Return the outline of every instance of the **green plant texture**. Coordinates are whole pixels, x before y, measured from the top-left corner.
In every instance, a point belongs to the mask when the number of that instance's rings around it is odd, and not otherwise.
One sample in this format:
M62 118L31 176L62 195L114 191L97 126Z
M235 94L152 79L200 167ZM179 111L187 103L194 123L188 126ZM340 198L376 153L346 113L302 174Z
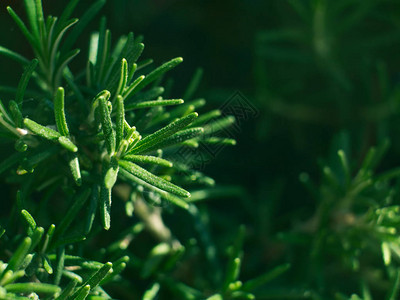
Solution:
M398 1L294 1L288 0L276 5L281 17L280 26L260 31L255 36L257 90L259 103L269 117L262 121L260 135L264 138L274 133L272 128L279 127L279 133L290 140L288 147L299 155L290 163L297 164L298 178L307 194L305 198L292 193L293 200L287 206L290 225L276 234L275 238L287 247L286 252L292 264L293 286L297 286L297 297L308 299L399 299L399 215L398 125L399 85L397 77L398 71L397 50L399 40L398 13ZM275 296L290 297L288 289L278 288ZM307 161L306 172L301 172L298 161L300 156ZM320 166L317 170L310 165Z
M292 300L400 300L400 145L399 140L400 108L400 2L396 0L294 0L159 1L105 0L82 1L0 0L0 199L0 300L25 299L166 299L227 300L231 299Z
M70 1L59 17L44 16L41 0L25 0L24 4L27 18L26 22L10 7L6 7L9 14L29 44L34 58L30 59L1 45L0 54L21 64L25 70L16 86L2 86L13 98L0 101L0 131L5 158L0 162L0 172L3 182L12 187L12 208L8 218L1 221L0 299L154 299L158 297L181 299L254 299L253 290L286 270L289 266L283 265L257 278L242 283L239 279L245 228L241 227L234 243L228 252L226 270L220 268L200 280L184 280L179 266L197 256L197 252L203 247L207 248L206 260L211 267L216 262L215 251L207 229L207 216L194 204L215 191L223 195L230 192L228 187L213 188L214 180L191 167L191 161L180 158L179 149L197 149L200 143L214 145L234 145L236 140L220 136L220 132L234 123L233 116L222 116L218 110L197 114L206 101L193 97L202 72L197 70L182 99L169 97L168 83L164 79L164 74L183 62L182 57L175 58L156 68L151 68L152 60L139 60L144 48L143 38L130 33L113 42L105 18L101 18L99 30L91 34L87 53L76 48L75 42L105 3L101 0L94 2L80 19L71 18L79 1ZM201 246L195 238L183 245L163 222L163 213L184 215L186 222L191 220L200 235ZM132 250L131 244L146 244L151 236L154 242L152 246L146 246L138 252ZM82 66L72 64L78 55L85 55L88 61ZM199 272L207 271L208 267L204 266Z

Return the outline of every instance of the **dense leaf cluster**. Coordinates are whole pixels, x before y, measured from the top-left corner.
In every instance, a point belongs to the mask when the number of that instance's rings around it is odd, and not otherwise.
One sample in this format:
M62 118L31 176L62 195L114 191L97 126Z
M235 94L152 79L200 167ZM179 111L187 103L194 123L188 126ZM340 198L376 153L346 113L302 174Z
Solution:
M73 45L78 37L104 4L103 0L96 1L79 20L70 18L79 0L70 1L59 18L51 16L44 17L41 0L25 0L27 23L9 6L8 11L30 45L34 56L32 60L1 46L0 53L22 64L25 70L17 86L8 88L15 96L14 100L0 102L0 133L8 153L0 163L2 180L16 189L10 198L11 214L1 228L0 299L111 299L115 297L127 299L154 299L158 293L169 295L174 294L183 299L204 298L216 299L229 298L254 298L251 291L285 270L287 266L244 284L238 280L244 233L242 229L237 242L231 249L226 274L209 283L185 282L184 277L174 275L177 263L197 256L198 246L194 239L190 245L183 246L163 222L161 212L174 210L175 206L184 209L202 231L206 226L194 202L206 197L214 181L195 169L191 159L181 156L179 151L188 149L192 152L201 145L232 145L236 142L219 134L223 129L233 124L235 118L223 115L217 110L199 115L196 111L205 104L204 99L192 99L202 72L196 72L184 95L185 100L168 98L169 91L164 86L163 74L182 63L182 58L175 58L141 76L153 60L139 60L144 48L141 37L134 37L133 33L120 37L113 47L110 32L103 17L99 31L91 35L86 66L79 68L70 64L81 51ZM157 241L146 253L136 253L130 247L132 240L143 234L146 229ZM127 267L134 270L126 278L122 273ZM204 196L191 197L189 190L197 187L196 194ZM103 234L107 238L104 245L98 236ZM104 230L113 232L111 241ZM207 230L203 230L203 238L207 242Z

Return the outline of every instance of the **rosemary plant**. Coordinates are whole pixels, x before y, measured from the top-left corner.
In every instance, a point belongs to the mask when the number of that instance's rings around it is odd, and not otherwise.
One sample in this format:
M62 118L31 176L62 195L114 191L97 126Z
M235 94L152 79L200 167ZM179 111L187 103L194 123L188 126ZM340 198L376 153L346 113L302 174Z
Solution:
M310 281L322 290L313 294L313 299L322 299L326 297L338 299L378 299L384 295L385 299L397 300L399 293L400 269L396 259L399 255L399 237L397 231L400 214L400 208L397 203L398 195L397 189L399 172L398 168L391 169L377 174L377 169L389 146L388 139L376 148L372 146L357 170L351 163L349 157L349 134L343 133L333 145L332 149L336 153L329 162L322 164L322 180L318 187L311 181L307 173L302 173L299 177L318 204L314 215L300 226L293 232L281 234L280 238L290 243L300 245L307 241L310 253L303 262L308 264L310 268ZM329 280L337 277L347 278L347 282L330 284ZM356 296L353 285L357 286L361 296ZM352 292L351 298L345 295ZM385 275L381 274L384 269Z
M226 271L219 270L209 278L196 282L175 274L179 262L191 260L200 247L194 239L184 246L165 224L161 212L182 213L191 220L200 235L202 246L208 249L207 260L212 265L215 261L215 253L206 224L205 216L193 203L212 194L213 180L194 168L193 162L179 154L183 151L194 151L201 145L233 145L236 141L221 136L220 131L234 123L233 116L222 116L218 110L197 114L206 101L193 97L202 72L196 72L182 99L169 97L170 89L164 84L163 75L183 62L179 56L150 71L152 60L139 60L144 48L142 37L131 34L120 37L114 45L105 18L101 19L99 30L91 35L87 54L75 48L75 42L104 4L104 0L95 1L80 19L71 18L79 1L73 0L65 7L60 17L44 16L41 0L24 0L27 22L23 21L11 7L6 8L32 49L33 59L1 46L0 53L22 65L24 70L17 86L4 88L12 97L0 102L0 128L3 158L0 163L1 181L10 187L10 198L4 199L12 212L1 220L0 247L0 299L153 299L157 297L187 299L254 299L253 290L286 270L288 266L284 265L255 279L242 283L239 276L245 230L241 228L237 240L231 248ZM133 240L143 241L145 229L155 240L145 253L138 253L130 247ZM87 55L87 63L83 66L73 64L76 55ZM218 193L224 193L224 187L219 187Z

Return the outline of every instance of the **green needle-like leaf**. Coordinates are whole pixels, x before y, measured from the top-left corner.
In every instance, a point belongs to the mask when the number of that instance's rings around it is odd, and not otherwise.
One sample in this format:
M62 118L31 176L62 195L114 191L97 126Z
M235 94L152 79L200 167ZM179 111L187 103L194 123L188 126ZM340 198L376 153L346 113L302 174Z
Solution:
M69 151L73 152L77 152L78 150L77 146L68 138L65 136L60 136L58 139L59 144Z
M4 119L5 123L3 121L2 124L5 125L13 125L13 123L14 123L12 119L9 115L4 105L0 99L0 118L3 119ZM6 122L8 124L5 124Z
M64 270L63 272L63 276L64 276L80 284L80 283L84 282L83 281L82 277L75 273L71 271ZM69 298L72 299L74 298Z
M69 283L64 289L58 298L55 299L59 300L67 300L68 298L73 292L78 282L75 280L73 280L69 282Z
M32 292L36 293L53 294L57 294L61 292L61 288L57 286L49 284L41 283L30 282L28 283L17 283L6 285L5 288L7 292L20 293L32 293Z
M109 94L107 94L107 98L103 96L98 97L100 114L102 128L108 153L112 156L114 154L115 150L116 139L114 131L112 127L112 123L109 109L107 103L107 99L109 98Z
M57 21L57 19L56 17L48 16L46 22L46 33L47 47L49 48L51 47L51 43L53 39L54 34L56 34L55 29Z
M386 152L390 144L389 140L385 140L377 147L371 147L366 155L361 167L359 173L364 174L369 171L370 171L374 170L378 163L379 163L383 156Z
M103 81L106 87L106 89L113 91L114 96L118 94L114 92L118 90L114 89L116 80L118 77L120 80L120 76L114 76L118 74L117 70L118 66L117 62L121 61L122 54L123 50L126 45L128 38L125 36L121 36L118 40L112 51L110 53L107 64Z
M132 79L137 69L137 64L135 63L133 63L129 71L128 75L127 82L131 82ZM144 47L144 44L138 44L141 45Z
M64 56L61 58L60 59L59 65L55 68L54 74L54 78L53 83L55 86L51 88L55 88L61 83L61 79L64 72L69 62L73 60L80 52L80 50L78 49L76 49L69 52Z
M68 29L78 22L78 19L72 19L65 23L62 29L56 34L55 38L54 39L51 35L52 32L49 32L48 43L48 49L52 49L50 55L49 60L51 64L50 69L52 71L54 71L54 62L56 61L56 57L57 53L59 50L59 45L64 35ZM53 25L52 30L54 27Z
M165 89L162 87L157 86L144 91L139 93L134 97L125 101L125 106L129 105L133 103L137 103L141 102L146 101L149 99L156 99L162 95L164 93Z
M145 101L137 103L134 103L127 105L125 109L128 111L128 110L132 110L137 109L154 107L159 106L163 106L178 105L183 103L185 102L181 99L170 99L166 100L161 100Z
M187 191L153 174L133 163L125 160L120 160L119 165L130 173L148 183L162 190L184 197L190 197L190 193Z
M80 186L82 182L80 167L78 156L75 154L73 154L69 156L69 161L68 163L74 180L77 185Z
M342 167L343 170L345 175L346 182L347 186L350 182L351 177L350 168L347 157L346 153L342 150L339 150L338 152L338 156L339 156Z
M144 47L144 45L139 37L135 39L133 35L133 33L129 33L127 42L125 47L123 51L123 57L125 57L128 63L128 64L132 65L137 62L138 59L141 55L143 51ZM128 76L128 83L132 78L132 73L131 75L132 68L129 75Z
M27 211L22 209L21 214L28 224L29 227L31 232L33 232L34 229L35 231L36 226L37 226L35 221L31 214Z
M106 283L111 281L114 280L115 277L124 271L127 265L125 262L124 262L117 264L118 265L113 264L112 273L109 272L105 278L101 281L100 285L106 284Z
M111 189L114 185L117 179L118 171L119 171L118 160L117 160L114 155L111 159L108 170L106 172L104 179L104 184L107 189Z
M16 98L15 100L19 107L21 107L23 100L26 88L31 77L38 63L38 59L33 59L25 68L22 76L17 88Z
M232 145L236 145L236 140L228 138L210 137L205 139L201 141L208 144L215 144Z
M125 58L123 58L121 62L121 67L120 74L121 72L120 78L116 92L117 95L121 95L125 88L127 83L128 75L128 66L127 62Z
M124 102L122 96L118 95L117 100L116 119L116 147L119 147L122 140L123 140L124 134L125 119Z
M186 210L190 209L189 208L189 204L184 200L170 193L169 193L162 191L157 191L160 195L160 196L173 204Z
M14 272L18 271L19 268L23 262L26 256L27 255L32 243L32 241L30 237L26 237L21 243L11 258L6 268L3 272L1 276L2 278L6 272L10 270Z
M104 183L103 183L100 188L100 215L102 224L105 230L108 230L110 227L111 219L110 215L111 211L111 205L112 201L111 196L111 189L106 188Z
M42 4L42 0L35 0L36 16L39 29L40 36L44 42L45 38L46 32L45 27L45 23L44 25L45 20L43 12Z
M115 65L114 68L110 69L110 75L111 79L107 87L110 87L110 90L118 92L114 95L121 94L122 96L123 89L125 87L130 83L137 68L137 64L135 63L141 54L144 48L144 45L136 40L134 38L132 33L129 33L126 39L126 41L122 50L120 53L118 60L125 59L127 63L127 67L131 67L127 69L127 75L126 82L125 86L121 86L122 89L117 89L118 84L120 83L121 75L118 71L119 66Z
M237 280L240 271L242 252L243 254L242 246L243 248L243 241L245 233L245 228L243 225L239 228L239 232L234 244L230 249L230 258L228 262L228 265L224 281L223 290L225 291L229 288L229 284Z
M14 20L18 27L19 27L23 34L34 49L38 49L38 45L35 39L29 31L25 24L14 11L11 7L8 6L7 9L10 15Z
M239 257L234 258L232 261L229 265L226 276L225 281L224 290L228 289L230 283L234 282L238 277L240 272L241 260Z
M58 31L60 31L65 27L65 23L68 21L76 6L80 0L72 0L68 2L67 6L63 9L62 13L59 18L58 24L59 26Z
M151 250L143 266L141 275L143 278L147 278L156 271L166 256L171 253L171 246L166 243L159 243Z
M147 75L145 79L139 84L135 90L136 93L152 82L158 78L166 72L174 68L178 65L183 62L183 58L179 57L174 59L173 59L168 62L165 63Z
M215 133L220 131L230 126L235 123L235 118L232 116L228 116L208 123L204 126L204 131L207 135Z
M100 282L104 279L111 270L113 265L111 262L108 262L102 266L99 270L84 283L82 285L83 287L76 292L75 295L78 295L84 287L89 286L93 289L97 287Z
M63 136L69 136L69 131L68 126L66 120L64 106L64 89L61 87L59 87L56 92L54 99L54 110L56 123L59 133Z
M36 227L32 234L30 236L32 240L31 246L29 252L31 252L37 245L41 240L42 237L44 233L44 228L42 227Z
M173 122L161 129L139 141L136 145L130 152L137 154L141 153L147 149L160 142L164 139L172 135L187 126L197 118L198 114L194 112L184 117Z
M86 240L86 236L82 234L72 234L70 235L66 235L61 239L59 239L55 242L52 245L49 249L49 251L51 251L59 247L63 247L66 245L82 242L82 241Z
M47 231L44 242L43 243L42 252L45 252L49 243L51 242L53 235L55 231L55 225L53 224L52 223Z
M62 274L64 268L65 258L65 248L63 247L61 247L57 249L57 254L56 258L57 258L56 262L55 275L54 280L54 284L59 285L59 284L61 280ZM75 284L76 286L76 281Z
M24 0L25 6L29 22L32 32L33 36L38 40L40 39L39 30L37 22L36 7L35 1L33 0Z
M199 136L203 134L204 133L204 129L200 127L195 127L193 128L189 128L182 130L163 140L157 143L143 151L140 152L145 153L146 153L159 149L163 149L171 146L176 145L188 140Z
M35 255L33 254L27 254L25 258L22 262L19 268L22 270L24 270L29 266L33 259Z
M9 271L7 271L7 272L4 276L0 283L2 287L3 286L4 286L12 283L16 281L20 278L21 278L26 275L24 270L20 270L16 272L12 272L11 270Z
M158 283L154 283L151 287L150 289L146 290L145 294L143 296L143 300L151 300L155 299L157 295L160 288L160 284Z
M0 46L0 54L10 58L25 66L26 64L27 66L30 62L30 61L21 55L15 52L4 47Z
M122 158L124 159L135 163L153 164L165 167L172 167L173 165L173 163L167 160L157 157L153 156L135 155L126 155Z
M141 82L145 79L145 76L143 75L141 76L139 76L132 84L125 88L125 89L122 94L124 100L130 98L133 94L137 92L137 88Z
M90 285L85 285L77 292L73 298L75 300L82 300L86 299L89 294L91 289Z
M51 263L47 257L48 256L44 256L43 259L43 266L46 271L49 275L53 274L53 269L51 265Z
M221 114L220 110L213 110L209 112L201 115L189 126L199 126L204 124L208 122L209 120L220 117L221 115Z
M56 140L62 135L56 131L47 127L41 125L27 118L24 119L24 124L26 128L37 135L49 140Z

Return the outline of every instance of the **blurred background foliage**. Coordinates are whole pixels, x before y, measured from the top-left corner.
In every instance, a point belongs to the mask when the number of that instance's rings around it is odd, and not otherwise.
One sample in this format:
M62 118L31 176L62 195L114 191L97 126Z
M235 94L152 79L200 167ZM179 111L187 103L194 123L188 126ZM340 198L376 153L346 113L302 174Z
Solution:
M284 288L298 298L313 297L300 291L311 288L324 295L332 295L331 291L340 291L348 295L360 292L359 270L341 264L339 272L323 262L317 269L309 266L310 245L305 242L297 242L300 236L289 237L282 232L310 232L309 225L326 190L314 197L301 182L313 178L317 187L313 191L323 188L320 167L326 164L338 164L336 150L345 148L351 169L358 171L369 148L389 138L391 145L378 170L385 170L400 165L399 113L400 95L400 2L396 0L251 0L196 1L160 0L141 1L135 0L108 0L103 12L115 38L130 31L144 35L146 47L144 55L160 63L177 56L184 56L185 62L173 74L177 94L183 91L197 67L204 68L203 80L197 95L207 99L209 108L219 108L235 91L240 91L259 111L258 116L241 122L236 147L226 147L213 163L207 165L204 171L216 179L217 184L243 187L243 193L200 204L200 209L208 211L212 238L223 250L235 234L240 223L247 225L247 235L244 248L243 279L249 278L281 263L292 263L292 269L264 289L266 297L277 287ZM1 43L24 54L25 41L4 8L11 3L16 11L22 11L22 1L0 0ZM20 65L1 57L0 81L6 85L15 82L22 71ZM65 1L45 1L44 9L55 14L60 12ZM366 260L382 272L383 264L378 255ZM188 234L174 224L173 230L177 236ZM90 1L82 1L77 11L84 12ZM372 289L378 300L386 288ZM94 28L88 28L84 40ZM322 274L329 274L325 282ZM177 220L166 220L171 224Z

